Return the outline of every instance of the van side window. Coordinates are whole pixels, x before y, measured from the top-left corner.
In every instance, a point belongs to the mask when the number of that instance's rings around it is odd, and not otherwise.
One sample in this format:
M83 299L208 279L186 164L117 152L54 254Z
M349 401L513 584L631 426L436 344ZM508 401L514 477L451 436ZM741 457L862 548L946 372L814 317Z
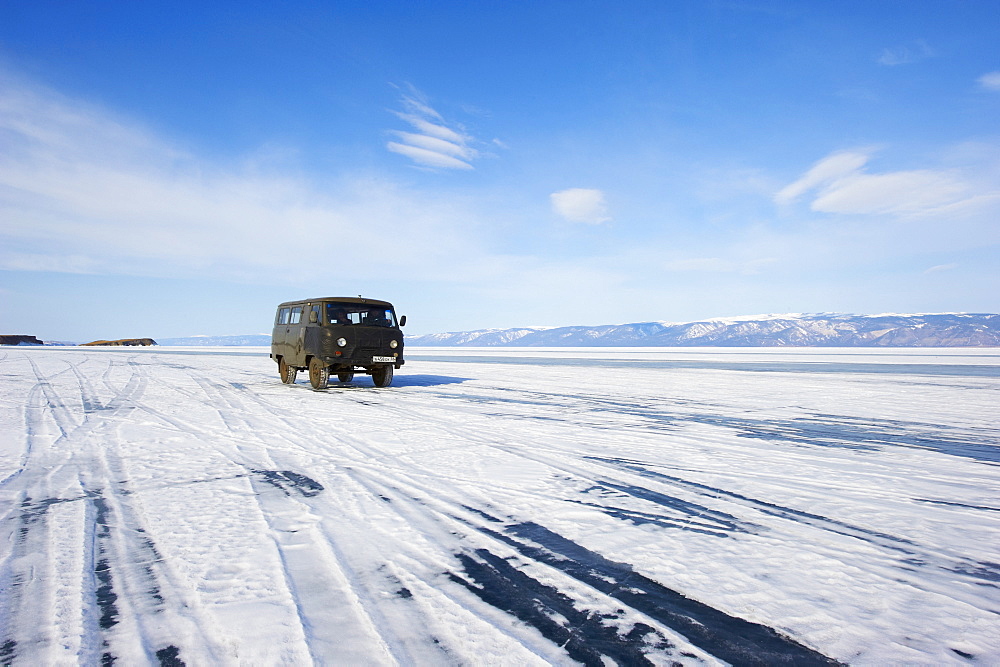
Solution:
M310 310L316 313L316 322L321 324L322 320L321 306L318 304L314 304L316 305L312 305Z
M296 307L291 310L289 324L296 324L300 323L301 319L302 311L302 307Z
M283 308L279 310L278 315L277 324L288 324L290 308Z

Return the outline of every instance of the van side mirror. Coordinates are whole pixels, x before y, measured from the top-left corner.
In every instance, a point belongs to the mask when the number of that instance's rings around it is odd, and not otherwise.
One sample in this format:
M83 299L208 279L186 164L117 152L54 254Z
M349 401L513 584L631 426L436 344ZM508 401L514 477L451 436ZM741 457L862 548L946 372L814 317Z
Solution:
M318 321L318 314L315 310L311 310L309 314L309 322L312 323L317 323Z
M406 325L406 321L407 321L406 315L402 315L399 320L399 326L402 327Z

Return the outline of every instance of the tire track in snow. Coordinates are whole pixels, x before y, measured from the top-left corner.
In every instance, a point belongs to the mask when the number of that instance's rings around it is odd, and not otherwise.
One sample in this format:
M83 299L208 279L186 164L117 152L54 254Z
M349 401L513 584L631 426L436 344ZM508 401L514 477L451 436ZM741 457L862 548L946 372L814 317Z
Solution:
M409 600L413 595L407 587L397 584L401 577L406 577L415 589L419 586L406 569L386 560L377 547L369 549L357 543L357 534L366 534L365 545L376 538L367 518L358 523L343 513L340 501L331 505L325 494L286 493L285 504L292 495L298 503L328 503L327 514L342 517L334 529L328 522L322 527L326 543L335 551L339 566L348 576L351 587L377 624L398 662L408 664L431 659L435 662L446 660L450 662L445 643L426 635L427 618ZM260 429L248 429L249 422L241 423L249 410L226 387L202 377L198 382L213 408L220 411L223 424L261 440L284 440L287 446L304 454L313 453L298 441L281 438L282 428L276 429L277 433L262 433ZM354 457L347 457L345 449L338 450L338 462L353 479L351 472L355 466L365 467L372 474L378 474L374 463L386 454L371 447L362 440L339 432L335 438L339 444L358 452ZM272 415L277 423L295 429L301 436L304 425L301 421L290 419L258 396L241 392L239 398L251 398L257 407L263 407ZM267 505L280 497L265 490L257 494L263 513L272 526L280 526L274 520L276 509ZM442 559L435 570L439 572L454 564L454 546L440 551ZM352 552L362 551L371 552L368 558L350 557L336 546L345 542L354 542ZM289 480L288 470L278 476L272 472L264 479L283 488ZM296 581L300 578L286 562L285 568L290 580L290 586L300 594ZM385 503L385 497L371 494L363 485L358 486L376 506ZM337 483L341 499L350 496L342 482ZM387 551L397 549L398 535L387 536L393 545ZM435 590L442 582L436 581L433 586L423 585L422 590ZM227 397L221 405L216 392L221 392ZM324 434L329 439L329 434L316 431L316 438ZM542 654L552 656L551 651L541 649ZM386 590L397 590L387 597ZM414 558L419 558L419 554L410 554ZM260 481L252 478L252 484Z
M8 618L62 618L55 637L48 631L34 633L22 623L5 624L18 637L3 641L13 659L36 661L28 656L52 656L62 651L77 652L86 661L114 662L121 654L182 664L178 648L169 641L174 635L201 636L205 655L213 654L195 622L184 620L186 602L173 603L166 597L162 581L170 579L160 554L144 527L130 488L115 430L114 418L124 416L146 388L142 368L130 360L128 381L119 389L104 375L111 398L104 402L77 364L70 364L81 399L83 419L76 423L51 382L31 360L54 420L62 433L49 448L47 460L22 468L20 493L25 497L19 517L19 540L14 544L6 576L16 584L6 591L4 616ZM78 551L82 556L79 585L81 607L60 610L53 607L68 604L64 599L53 601L50 582L68 578L71 574L52 572L32 578L33 591L25 591L23 562L30 553L40 554L43 563L54 562L58 554L50 553L56 546L44 537L62 531L61 524L49 526L50 508L64 503L86 506L71 517L83 525L69 532L80 535L76 545L60 544L58 548ZM125 620L129 626L126 633L115 627ZM122 604L130 606L129 618L122 616Z
M645 654L656 655L659 660L679 658L704 660L716 650L726 654L732 639L721 640L710 631L697 642L707 653L699 655L683 632L678 632L677 623L667 624L645 612L657 606L647 604L645 611L621 609L621 600L614 600L590 582L558 575L550 570L545 573L546 581L554 577L563 583L557 589L544 584L511 565L503 565L517 554L530 556L528 566L544 564L564 575L561 568L551 567L559 558L544 561L530 554L523 545L498 532L494 524L502 522L486 512L465 505L467 498L450 497L439 488L424 487L404 473L369 467L350 469L351 476L368 487L372 495L390 504L409 526L418 526L422 537L434 536L440 553L449 553L460 562L468 579L449 570L448 579L462 585L488 603L535 627L545 637L568 650L571 657L587 664L601 664L602 656L630 664L647 664ZM704 605L700 606L733 625L742 623L770 637L777 655L788 650L806 664L832 664L826 658L767 628L732 617ZM570 613L569 599L562 590L574 590L575 607L583 607L584 612ZM744 657L763 648L744 645ZM464 533L469 527L479 532L480 540ZM589 593L581 595L579 583L584 583ZM493 538L482 543L481 537Z
M739 505L764 515L789 521L796 525L813 528L859 541L897 555L893 559L899 568L911 572L922 569L920 581L910 580L913 586L926 588L928 572L940 571L942 575L932 576L932 580L943 576L950 581L955 573L976 580L978 585L1000 588L996 582L1000 581L1000 564L972 561L961 555L919 544L911 540L810 512L780 505L716 487L694 482L653 470L653 466L645 462L605 457L585 457L591 460L634 472L644 478L689 489L706 498L720 500L732 505Z
M178 636L187 638L186 648L193 648L202 656L222 656L222 649L201 630L205 624L192 601L161 554L147 528L141 501L132 488L115 419L132 413L148 387L147 369L131 357L123 364L116 364L114 357L101 378L112 396L103 402L82 374L78 374L83 403L94 411L107 410L107 416L99 421L101 441L94 446L94 479L84 479L84 489L94 506L94 572L99 585L95 593L100 611L99 626L104 635L102 646L108 659L116 656L116 652L175 665L183 664L183 651L174 644ZM117 386L111 377L115 369L128 371L128 378L122 387ZM118 622L128 622L127 632L115 632ZM128 615L117 615L118 607L127 605Z
M637 524L652 523L667 527L710 532L722 536L757 531L754 527L767 524L769 530L775 529L774 519L790 522L787 532L789 540L808 545L814 553L842 562L849 562L856 552L849 540L856 540L881 552L881 556L869 560L874 564L881 563L895 571L881 575L900 581L918 590L956 597L954 582L956 574L979 586L997 587L1000 576L1000 564L975 560L940 547L935 547L832 519L719 490L711 492L703 485L676 478L677 483L622 466L600 469L564 450L554 450L555 456L544 448L500 444L479 436L476 429L463 425L460 438L565 472L568 477L581 480L588 491L606 492L610 490L653 504L657 509L653 512L603 506L571 498L565 500L589 505L612 516ZM663 507L674 510L691 506L693 499L695 512L687 512L687 519L718 519L721 511L724 524L686 523L675 514L663 515ZM408 411L399 403L384 402L379 408L401 416ZM454 429L447 422L423 411L418 417L425 422L437 420L445 430ZM803 530L825 532L847 540L832 540L804 535ZM973 604L977 594L973 591L959 595L958 599L968 598ZM707 509L714 504L718 509Z
M280 431L286 428L295 430L297 442L290 439L274 440L268 445L273 461L278 461L270 468L274 470L291 470L300 469L293 465L285 465L282 461L297 460L296 456L289 457L290 453L297 452L304 455L310 450L301 444L310 442L309 437L301 435L302 431L312 435L320 432L316 429L295 419L273 420L249 419L256 409L253 405L244 405L237 409L237 403L230 402L228 409L231 417L235 414L243 414L247 419L246 423L252 425L251 430L260 431L263 425L262 435L266 438L270 437L269 431L274 424L279 426L273 430ZM395 469L396 481L412 490L414 480L422 475L432 476L435 472L426 468L422 471L401 471L402 466L393 466L391 456L384 450L372 446L372 442L360 440L356 449L358 456L345 452L337 451L338 464L355 466L363 471L391 481L393 477L383 477L387 470ZM578 461L573 461L581 480L592 482L607 482L623 487L628 484L666 495L669 487L658 481L642 480L641 476L629 471L615 471L607 467L602 468L589 462L583 465ZM392 406L373 393L365 396L365 402L373 409L391 412ZM490 538L482 548L488 548L493 554L502 554L504 559L514 556L509 545L506 552L500 551L500 541ZM723 510L729 509L719 502L719 499L709 499L701 501L703 506ZM400 414L401 420L426 420L427 416L417 410L408 415ZM450 425L454 433L462 435L462 442L467 443L471 440L469 430L457 430L453 420ZM545 455L551 458L565 456L565 452L558 449L544 448ZM231 422L239 428L231 438L244 437L245 430L240 428L238 422ZM675 491L673 496L691 502L693 496L680 494ZM540 566L527 561L525 567L540 568ZM638 501L648 502L649 498L633 497ZM441 495L444 489L429 489ZM273 489L262 488L264 492L273 493ZM736 510L729 510L734 516L741 513ZM241 398L250 395L260 398L253 394L239 394ZM569 582L565 578L559 580L569 586ZM565 589L561 584L555 591L561 591ZM511 449L518 449L515 443L510 445ZM514 455L513 451L507 450L507 455ZM274 408L278 414L282 411L278 408ZM685 493L694 493L689 488ZM535 579L543 584L544 579ZM621 489L610 489L621 493ZM327 482L328 478L324 476L323 481ZM321 492L317 498L323 497ZM471 557L476 555L473 550ZM448 420L442 420L443 425ZM441 479L438 474L435 479ZM522 553L520 558L526 558ZM268 469L262 466L261 470ZM220 387L220 392L225 388ZM235 395L230 395L230 400Z
M195 367L175 367L183 372L198 386L204 403L218 414L224 435L229 435L225 454L235 463L248 471L247 479L257 508L269 528L269 533L280 559L285 584L293 598L302 631L313 659L321 663L335 661L412 664L416 656L429 653L426 646L414 646L415 641L386 621L380 605L375 603L379 595L348 562L337 541L318 525L320 515L311 507L328 493L318 482L273 460L275 441L284 441L288 448L308 452L302 445L284 436L281 428L262 430L260 421L250 419L252 412L242 403L243 393L235 394L234 387L222 384L202 375ZM172 418L171 423L179 429L189 428L182 422ZM295 425L292 420L279 420L283 426Z
M973 560L940 548L934 548L882 532L853 525L804 511L788 508L671 476L644 470L638 461L632 465L614 464L612 459L597 457L579 457L563 450L556 450L558 459L543 449L496 444L470 430L461 432L463 438L545 465L590 484L585 490L608 496L621 495L634 497L658 507L655 512L608 506L575 499L568 500L600 509L611 516L637 524L652 524L724 536L742 532L755 532L761 521L753 515L777 518L793 522L797 530L806 527L857 540L886 552L886 558L913 586L925 590L929 579L939 582L933 589L941 591L951 588L951 580L957 575L971 579L980 586L1000 587L1000 564ZM609 465L616 472L635 473L635 477L624 478L586 465L585 460ZM525 390L526 394L543 396L548 405L557 405L557 394ZM676 496L676 489L695 494L686 500ZM843 549L822 547L835 555L850 547L846 545ZM577 394L566 394L573 402L587 397ZM403 410L398 406L387 404L385 410ZM814 544L824 544L830 541L810 540ZM664 516L663 507L674 511ZM709 509L708 504L721 505L716 509ZM651 484L667 486L661 488L650 488ZM434 419L429 415L423 415L424 421ZM920 577L906 576L910 573L919 573ZM442 426L448 428L445 420L439 420ZM616 401L600 401L616 405Z
M608 649L608 655L636 662L642 654L642 647L648 648L650 642L662 651L674 647L662 634L657 635L660 639L648 639L654 629L650 626L638 623L623 631L612 625L605 625L604 620L614 618L614 614L597 615L592 616L596 620L590 623L592 634L581 644L578 640L575 650L570 654L575 658L590 663L600 655L587 648L588 642L598 644L612 642L611 637L626 637L627 641L618 649ZM556 624L552 625L529 611L540 605L547 606L522 590L521 601L527 607L507 608L503 610L512 613L523 621L530 618L539 622L538 629L551 640L556 640L562 637L566 627L572 627L572 622L567 626ZM380 470L370 464L361 466L364 470L364 474L373 478L392 479L397 490L408 488L409 492L399 491L411 495L419 485L415 484L410 474L404 474L397 470L390 472L384 468ZM339 442L348 444L365 456L366 461L378 460L385 457L385 452L376 449L356 438L340 433L337 437ZM778 634L768 628L774 643L784 646L783 650L802 651L802 656L810 655L815 659L826 661L825 658ZM497 562L487 565L471 565L476 559L465 550L454 555L467 567L477 568L481 577L486 572L497 573ZM720 650L725 654L727 642L721 642L717 638L702 641L710 646L721 646ZM492 579L494 584L502 586L511 584L512 580L510 575ZM561 595L556 589L545 595L549 602L558 601ZM488 549L480 549L475 552L477 557L489 559L492 552ZM486 600L490 596L482 589L472 585L463 579L473 592L480 591ZM467 439L479 440L482 445L497 448L492 441L472 437ZM476 528L485 534L495 534L490 530L481 525ZM384 493L371 490L375 496L384 500L388 497ZM429 493L437 495L437 499L441 500L440 489ZM544 589L544 585L538 584L535 588L536 593ZM400 408L396 406L388 411L399 414ZM734 623L746 621L727 616ZM523 584L525 575L515 575ZM371 399L365 399L364 404L373 405ZM555 607L565 610L565 606L557 603ZM677 629L665 629L670 635ZM710 510L704 509L705 514L713 514ZM764 628L755 624L747 624L749 626ZM453 543L450 550L455 551L456 547ZM352 476L356 478L359 473L355 472ZM726 616L721 612L717 612L720 616ZM746 650L761 650L751 648ZM496 549L495 543L491 548ZM553 609L549 610L558 615ZM649 628L648 632L642 628ZM554 629L560 627L564 630ZM412 515L409 520L413 521Z
M458 602L467 612L515 639L540 656L545 656L545 647L512 621L516 618L539 633L545 640L565 650L567 642L574 641L568 655L578 659L582 654L594 659L601 654L600 650L583 648L588 641L573 626L586 620L599 637L589 637L602 645L608 656L628 654L630 664L644 664L645 657L638 646L623 647L616 638L628 635L643 625L634 618L615 619L617 610L592 592L575 588L557 573L547 572L541 576L550 584L543 584L522 570L531 568L531 563L516 563L517 554L502 540L497 540L484 523L497 520L486 513L464 505L457 499L448 499L445 495L388 483L369 471L353 470L352 475L400 516L406 524L417 529L420 535L434 544L438 559L426 564L428 569L437 572L436 591L456 602L460 596L442 583L441 577L474 594L474 598ZM491 592L487 581L480 588L474 587L455 571L468 575L486 560L503 562L510 575L506 582L494 581ZM666 659L673 655L674 645L663 636L672 634L661 627L656 638L647 648L657 650L660 658ZM510 616L506 619L491 619L487 611L472 602L476 598ZM538 593L544 589L546 593L540 597Z
M606 414L631 417L641 421L634 425L646 431L654 430L677 431L684 423L698 423L736 430L739 437L780 441L815 447L830 447L874 451L890 447L901 447L932 451L994 463L1000 462L1000 430L979 428L975 433L964 433L954 427L918 422L880 419L864 419L815 412L804 417L759 419L745 416L717 414L728 406L676 398L669 399L671 409L664 409L663 401L635 400L624 401L578 393L556 393L508 387L489 387L499 395L438 393L443 398L487 405L540 407L575 415ZM512 409L496 416L536 420L562 421L562 416L539 415L537 411L519 413ZM587 424L595 428L609 428L598 420Z
M546 638L565 649L574 660L597 666L607 659L624 664L652 664L648 660L710 660L709 656L741 664L837 664L829 659L764 625L748 622L691 599L633 571L630 566L608 560L533 522L504 521L483 511L463 505L461 498L448 499L441 494L412 496L413 490L384 485L368 472L354 471L354 477L367 483L372 494L387 500L409 525L419 526L422 536L434 536L440 551L452 553L462 567L447 572L448 578L486 602L538 630ZM470 528L480 533L478 539L460 533Z
M55 451L66 448L66 442L80 431L85 431L84 423L75 419L52 385L52 376L46 376L32 358L25 356L36 381L27 394L23 412L27 442L20 468L0 485L10 504L3 521L5 554L0 564L0 625L3 629L0 645L10 658L42 663L54 658L55 637L61 629L56 623L38 622L51 616L56 604L54 586L58 570L49 556L54 531L60 529L63 519L53 520L50 509L61 501L58 491L65 485L72 488L73 474L67 474L65 460L50 461ZM31 403L38 397L43 399L41 407ZM56 432L48 432L47 424L55 425ZM31 619L26 623L20 619Z

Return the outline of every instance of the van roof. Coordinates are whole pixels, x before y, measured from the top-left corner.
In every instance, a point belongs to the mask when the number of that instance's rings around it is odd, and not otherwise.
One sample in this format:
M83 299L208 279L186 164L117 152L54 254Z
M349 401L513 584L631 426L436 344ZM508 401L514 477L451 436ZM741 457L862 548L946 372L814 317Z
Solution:
M362 304L369 304L387 306L391 308L392 304L386 301L374 299L358 297L320 297L318 298L306 299L286 302L279 304L279 308L288 306L292 306L304 304L309 304L327 301L331 301Z

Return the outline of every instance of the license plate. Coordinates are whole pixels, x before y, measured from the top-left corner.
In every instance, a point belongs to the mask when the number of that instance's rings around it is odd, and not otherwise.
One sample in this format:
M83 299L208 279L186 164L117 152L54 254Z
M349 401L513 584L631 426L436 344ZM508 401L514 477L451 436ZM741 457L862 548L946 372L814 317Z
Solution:
M375 363L395 363L396 359L393 357L373 356L372 360L374 364Z

